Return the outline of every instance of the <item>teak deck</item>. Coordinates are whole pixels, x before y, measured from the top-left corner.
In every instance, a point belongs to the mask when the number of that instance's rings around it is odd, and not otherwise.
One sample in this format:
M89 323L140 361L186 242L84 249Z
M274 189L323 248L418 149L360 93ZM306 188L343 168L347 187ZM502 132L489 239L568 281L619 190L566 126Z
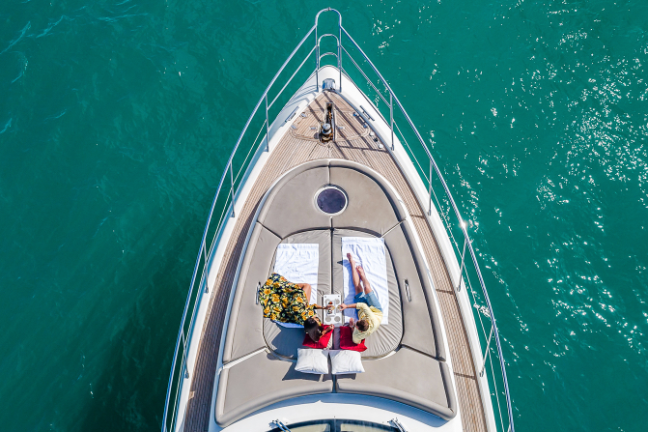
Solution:
M387 150L379 149L379 145L353 114L354 109L336 94L325 92L313 101L306 110L307 118L299 117L274 150L255 183L242 209L237 214L238 218L218 272L201 337L195 368L191 376L191 389L185 417L185 432L208 431L210 408L223 323L230 294L245 238L260 200L276 179L295 166L311 160L337 158L351 160L368 166L381 174L393 185L404 200L422 243L440 303L449 346L464 431L487 431L486 423L474 365L467 336L451 280L433 233L421 208L405 178ZM315 126L322 120L327 101L334 101L336 108L336 123L345 128L338 128L336 141L323 144L314 138L316 131L310 127Z

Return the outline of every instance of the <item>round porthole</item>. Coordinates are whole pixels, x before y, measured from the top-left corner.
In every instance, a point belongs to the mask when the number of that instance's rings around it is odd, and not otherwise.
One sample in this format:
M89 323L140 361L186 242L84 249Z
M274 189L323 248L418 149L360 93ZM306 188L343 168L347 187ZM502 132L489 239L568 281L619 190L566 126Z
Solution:
M335 186L328 186L318 191L315 198L317 207L323 212L330 215L334 215L342 213L347 208L348 200L346 193L341 189Z

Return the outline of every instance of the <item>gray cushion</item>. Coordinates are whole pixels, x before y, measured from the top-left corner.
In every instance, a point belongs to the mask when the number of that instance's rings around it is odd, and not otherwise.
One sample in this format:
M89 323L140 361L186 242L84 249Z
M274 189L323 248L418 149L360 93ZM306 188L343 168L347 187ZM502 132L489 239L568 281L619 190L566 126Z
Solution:
M295 397L333 392L333 385L330 375L318 375L301 373L294 370L295 362L279 360L271 354L264 352L256 354L233 366L222 370L219 380L215 411L216 421L220 426L224 427L260 409L277 402Z
M390 201L399 220L400 221L404 220L408 213L402 201L397 197L393 191L393 187L381 174L365 165L353 161L341 159L330 159L328 162L329 168L333 168L337 167L354 169L368 176L378 184L383 189L384 193L388 196Z
M316 208L315 199L316 191L329 184L329 174L327 166L314 167L304 170L303 165L297 168L298 175L293 172L289 173L278 182L268 194L258 217L258 221L281 238L285 238L291 234L305 230L311 230L319 228L330 228L330 217ZM308 163L308 167L313 165Z
M263 310L261 304L256 304L256 294L259 283L263 285L270 273L272 258L280 239L261 225L255 224L242 265L231 312L223 354L223 363L237 359L253 352L266 346L263 334Z
M348 197L348 205L345 211L332 218L332 228L348 228L363 229L381 236L398 223L404 216L389 196L390 192L384 188L373 178L367 174L352 168L331 166L330 171L330 183L344 189Z
M376 360L363 361L365 373L350 375L337 375L337 390L342 393L357 393L386 398L419 408L447 420L454 418L457 412L457 406L456 397L453 389L449 370L445 362L440 362L430 357L404 347L391 356Z
M305 333L304 328L287 328L281 326L269 319L264 318L264 335L267 346L277 355L291 359L297 359L297 349L302 347L302 343L304 339Z
M303 329L285 329L263 318L261 305L255 303L257 286L264 283L273 268L275 251L282 237L286 243L316 243L320 245L318 300L327 292L343 292L341 238L345 236L385 236L389 293L389 324L381 327L367 339L368 350L362 354L366 373L355 376L338 376L338 392L360 393L392 399L423 409L447 419L455 417L456 402L447 365L430 357L445 358L433 292L419 249L410 247L410 240L414 238L407 223L397 226L407 213L384 180L371 171L347 161L325 161L319 160L299 166L277 182L260 204L259 221L253 224L248 247L243 253L240 276L237 281L223 353L224 370L220 374L215 414L219 425L226 426L270 404L290 398L333 391L331 377L304 374L294 371L294 362L284 358L294 358L304 336ZM344 188L349 196L349 208L333 220L315 207L315 194L320 188L330 183ZM410 302L405 286L405 279L409 285Z
M382 325L372 334L366 340L367 350L362 353L362 358L375 358L383 356L391 352L398 347L403 335L403 319L401 307L401 297L392 262L392 258L388 246L386 249L386 261L387 276L389 291L389 317L387 325ZM332 246L333 260L333 282L334 292L339 294L344 298L343 290L342 237L375 237L371 235L360 231L344 229L337 229L333 231L333 242Z
M407 224L403 224L387 234L384 238L387 247L391 253L400 289L402 302L404 334L401 343L421 352L441 360L445 360L445 352L441 330L435 306L435 300L425 267L417 266L413 257L422 260L417 248L411 248L408 239L411 235ZM407 290L409 284L409 297Z

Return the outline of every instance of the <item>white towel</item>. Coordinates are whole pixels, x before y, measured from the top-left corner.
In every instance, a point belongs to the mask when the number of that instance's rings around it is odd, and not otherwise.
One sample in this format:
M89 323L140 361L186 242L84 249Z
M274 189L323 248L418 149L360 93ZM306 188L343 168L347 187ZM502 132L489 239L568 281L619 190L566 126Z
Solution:
M344 282L344 304L354 304L355 288L353 282L351 268L350 264L347 258L347 253L351 253L355 262L363 268L372 288L376 293L383 310L383 318L381 324L388 325L389 299L389 292L387 279L386 258L383 238L342 237L342 247ZM346 320L351 317L357 319L357 311L349 308L345 311Z
M312 304L317 303L317 292L319 257L319 244L279 244L276 251L274 271L284 277L289 281L295 283L307 283L311 285L311 296L308 303ZM304 328L301 325L292 323L276 323L288 328Z

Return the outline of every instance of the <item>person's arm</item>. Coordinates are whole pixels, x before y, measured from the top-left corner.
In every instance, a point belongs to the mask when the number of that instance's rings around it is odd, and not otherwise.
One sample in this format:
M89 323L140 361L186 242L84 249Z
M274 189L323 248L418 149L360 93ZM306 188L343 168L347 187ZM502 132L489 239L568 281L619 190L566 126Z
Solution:
M326 326L326 328L322 331L322 335L320 336L323 336L329 333L333 330L333 326Z
M356 308L357 304L355 302L354 304L344 305L346 304L341 304L339 307L341 311L342 311L348 308Z
M369 306L365 303L361 302L362 303L356 303L356 307L360 313L361 310L364 314L366 314L368 319L373 319L374 315L374 313Z

